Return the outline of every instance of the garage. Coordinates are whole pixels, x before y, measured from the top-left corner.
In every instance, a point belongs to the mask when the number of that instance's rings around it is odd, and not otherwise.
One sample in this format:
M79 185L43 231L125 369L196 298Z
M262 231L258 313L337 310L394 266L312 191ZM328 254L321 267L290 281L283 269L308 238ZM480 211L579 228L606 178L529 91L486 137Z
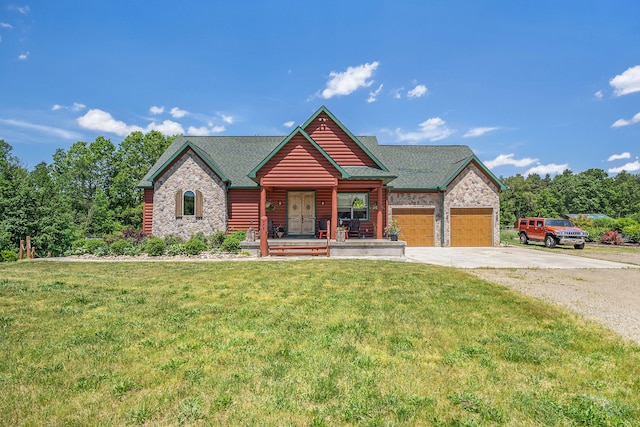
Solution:
M434 208L393 208L392 217L397 223L401 230L400 239L406 242L407 246L434 246Z
M456 247L478 247L493 246L493 208L450 208L450 245Z

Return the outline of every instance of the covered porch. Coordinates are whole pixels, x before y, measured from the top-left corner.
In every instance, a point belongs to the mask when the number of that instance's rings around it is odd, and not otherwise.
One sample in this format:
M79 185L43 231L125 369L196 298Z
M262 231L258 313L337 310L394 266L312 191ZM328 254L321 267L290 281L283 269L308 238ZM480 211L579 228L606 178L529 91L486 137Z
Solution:
M281 228L285 236L298 238L317 237L321 222L330 224L328 231L330 239L335 240L338 227L347 226L355 220L360 224L359 237L382 239L384 231L386 207L385 191L381 181L347 181L327 187L317 187L311 190L304 187L289 186L285 187L261 186L259 212L261 233L265 232L267 238L273 237L272 228ZM266 227L262 223L265 216L267 220ZM263 238L262 234L258 237Z

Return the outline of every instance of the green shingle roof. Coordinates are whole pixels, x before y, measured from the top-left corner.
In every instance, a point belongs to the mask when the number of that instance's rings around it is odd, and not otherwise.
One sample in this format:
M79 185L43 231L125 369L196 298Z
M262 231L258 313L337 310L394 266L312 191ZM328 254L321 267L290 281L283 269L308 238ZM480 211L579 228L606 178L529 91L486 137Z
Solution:
M381 179L395 189L417 190L443 190L465 166L474 161L504 190L503 185L477 158L469 147L458 145L379 145L375 136L355 137L388 171L376 167L356 166L343 166L342 169L349 175L347 179ZM221 136L182 136L175 139L139 184L142 188L153 188L152 181L185 149L189 147L202 154L204 160L222 179L230 181L230 188L257 188L258 184L248 176L288 137L280 136L247 136L243 137Z

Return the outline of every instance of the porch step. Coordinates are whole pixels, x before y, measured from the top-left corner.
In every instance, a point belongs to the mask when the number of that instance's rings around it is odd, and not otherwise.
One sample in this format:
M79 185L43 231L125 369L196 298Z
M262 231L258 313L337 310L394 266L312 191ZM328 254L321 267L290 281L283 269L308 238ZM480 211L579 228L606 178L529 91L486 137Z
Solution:
M324 255L328 257L330 256L329 246L325 244L321 245L316 244L314 245L300 245L288 244L284 245L269 245L269 256L295 256L293 255L301 256L315 256Z

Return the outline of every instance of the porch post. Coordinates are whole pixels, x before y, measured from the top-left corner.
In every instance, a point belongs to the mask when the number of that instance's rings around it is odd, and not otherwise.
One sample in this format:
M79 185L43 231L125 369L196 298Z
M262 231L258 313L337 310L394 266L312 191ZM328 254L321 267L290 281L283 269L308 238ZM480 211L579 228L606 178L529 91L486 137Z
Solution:
M378 206L377 212L377 216L376 239L381 240L383 237L384 226L383 221L383 188L381 182L378 188L377 206Z
M336 234L338 223L337 195L337 185L332 187L331 216L331 228L329 232L331 236L331 239L336 240Z
M268 256L268 244L267 240L268 228L268 220L266 214L266 188L263 186L261 186L260 201L259 211L260 223L260 242L261 256Z

